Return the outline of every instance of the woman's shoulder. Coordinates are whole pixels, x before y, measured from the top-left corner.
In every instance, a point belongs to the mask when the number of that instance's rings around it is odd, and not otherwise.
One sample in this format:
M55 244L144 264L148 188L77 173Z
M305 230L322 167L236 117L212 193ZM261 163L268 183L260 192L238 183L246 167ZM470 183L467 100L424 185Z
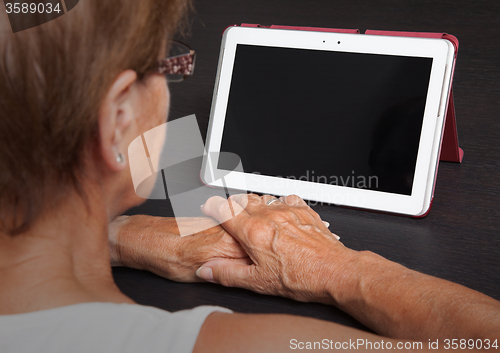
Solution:
M200 329L207 316L216 311L231 312L227 309L211 306L202 306L187 310L171 312L152 307L134 304L96 303L84 303L23 314L0 316L0 352L22 352L26 351L53 352L75 351L112 352L134 352L147 350L149 352L164 352L167 346L169 351L182 352L191 352L193 348Z

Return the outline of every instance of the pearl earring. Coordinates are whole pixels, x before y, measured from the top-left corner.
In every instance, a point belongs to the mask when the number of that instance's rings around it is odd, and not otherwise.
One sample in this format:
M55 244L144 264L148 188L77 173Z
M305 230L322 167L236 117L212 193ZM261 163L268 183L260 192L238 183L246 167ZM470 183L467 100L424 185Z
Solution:
M119 153L118 154L116 160L116 161L121 164L125 161L124 160L123 154Z

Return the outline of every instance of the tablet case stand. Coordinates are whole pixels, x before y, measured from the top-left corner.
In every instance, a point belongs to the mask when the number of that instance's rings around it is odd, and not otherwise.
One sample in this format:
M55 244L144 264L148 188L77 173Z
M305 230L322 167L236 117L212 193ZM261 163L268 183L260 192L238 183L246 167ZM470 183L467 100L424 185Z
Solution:
M465 152L459 147L458 140L453 95L453 91L451 87L447 110L445 118L445 123L441 146L440 157L440 161L454 162L461 163ZM456 58L459 43L457 38L452 35L443 33L410 32L390 31L366 30L365 35L403 36L410 37L438 38L447 39L452 43L455 49L455 56ZM343 33L360 34L359 29L342 29L328 28L306 27L287 26L275 25L267 26L256 24L250 24L242 23L240 27L259 27L275 29L302 30L309 31L330 32ZM452 80L453 76L454 68L452 68Z

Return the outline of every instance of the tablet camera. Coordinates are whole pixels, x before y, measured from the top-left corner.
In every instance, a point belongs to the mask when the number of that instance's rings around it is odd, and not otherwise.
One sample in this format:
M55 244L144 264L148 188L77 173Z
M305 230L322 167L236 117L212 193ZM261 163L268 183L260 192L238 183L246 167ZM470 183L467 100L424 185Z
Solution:
M338 41L337 44L341 44L341 41Z

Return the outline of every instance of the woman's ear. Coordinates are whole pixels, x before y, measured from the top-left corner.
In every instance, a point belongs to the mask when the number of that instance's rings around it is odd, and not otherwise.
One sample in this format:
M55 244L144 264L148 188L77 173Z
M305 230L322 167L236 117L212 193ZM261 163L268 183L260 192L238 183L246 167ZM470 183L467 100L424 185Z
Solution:
M123 170L126 166L126 160L125 156L128 148L127 141L123 138L131 128L136 113L134 104L137 100L135 96L135 84L137 81L137 73L132 70L126 70L121 73L113 83L104 98L100 106L98 118L100 146L100 152L103 160L110 169L116 172Z

